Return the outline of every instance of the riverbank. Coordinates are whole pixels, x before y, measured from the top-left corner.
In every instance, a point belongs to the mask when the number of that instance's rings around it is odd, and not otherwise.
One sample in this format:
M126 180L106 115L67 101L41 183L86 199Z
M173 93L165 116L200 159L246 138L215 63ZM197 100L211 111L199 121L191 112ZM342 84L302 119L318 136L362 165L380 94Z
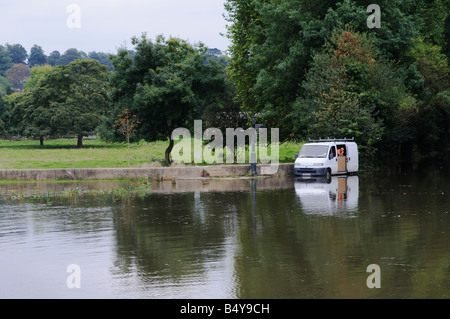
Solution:
M39 146L39 141L29 140L8 141L0 140L0 169L58 169L91 168L127 168L168 167L169 165L165 160L165 151L168 145L168 141L145 142L143 141L130 144L129 164L128 161L128 151L126 143L113 143L95 139L87 139L83 141L84 148L76 148L76 141L73 139L54 139L46 140L43 146ZM279 145L279 163L292 163L296 154L300 150L302 143L298 143L286 142ZM194 158L193 147L191 157ZM207 163L197 163L204 166ZM246 158L249 163L247 151Z
M243 164L241 165L226 165L192 166L159 167L137 168L83 168L61 169L0 169L0 180L15 181L43 181L66 180L107 180L130 179L143 179L166 180L210 178L239 177L246 177L251 176L250 164ZM260 164L256 165L258 176L281 175L293 175L293 163L280 163L276 171L272 169L271 164Z

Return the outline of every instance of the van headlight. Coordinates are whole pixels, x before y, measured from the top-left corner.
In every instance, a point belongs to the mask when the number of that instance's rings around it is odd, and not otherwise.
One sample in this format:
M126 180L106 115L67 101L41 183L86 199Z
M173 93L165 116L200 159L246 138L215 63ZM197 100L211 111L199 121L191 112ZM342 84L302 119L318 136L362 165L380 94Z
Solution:
M323 163L314 163L313 166L323 166Z

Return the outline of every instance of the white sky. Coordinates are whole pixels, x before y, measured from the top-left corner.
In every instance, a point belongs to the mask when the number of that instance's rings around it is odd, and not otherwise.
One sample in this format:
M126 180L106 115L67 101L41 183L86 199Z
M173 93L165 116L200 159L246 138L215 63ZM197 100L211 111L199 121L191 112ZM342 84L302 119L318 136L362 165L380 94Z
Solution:
M109 53L116 53L118 47L125 46L132 50L131 36L140 36L143 32L147 32L147 37L153 39L160 33L167 37L174 36L187 40L192 44L200 42L211 48L217 48L223 51L227 49L229 41L225 36L221 35L226 33L224 14L224 0L0 0L0 44L8 43L13 44L18 43L24 46L28 53L34 44L39 44L47 55L54 50L58 50L61 54L71 47L85 52L98 51ZM69 5L77 5L80 10L78 16L74 15L76 11L68 11ZM80 21L80 27L76 28L68 26Z

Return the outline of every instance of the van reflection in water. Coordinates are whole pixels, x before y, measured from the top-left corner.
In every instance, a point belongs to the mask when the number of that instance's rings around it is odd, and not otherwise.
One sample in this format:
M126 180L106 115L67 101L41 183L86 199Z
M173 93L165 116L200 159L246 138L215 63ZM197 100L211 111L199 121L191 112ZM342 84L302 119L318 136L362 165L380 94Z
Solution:
M349 217L354 216L358 209L359 181L358 176L333 176L329 178L324 177L320 177L312 179L296 178L294 182L295 190L296 194L299 199L302 209L305 214L329 215L339 215L345 217Z

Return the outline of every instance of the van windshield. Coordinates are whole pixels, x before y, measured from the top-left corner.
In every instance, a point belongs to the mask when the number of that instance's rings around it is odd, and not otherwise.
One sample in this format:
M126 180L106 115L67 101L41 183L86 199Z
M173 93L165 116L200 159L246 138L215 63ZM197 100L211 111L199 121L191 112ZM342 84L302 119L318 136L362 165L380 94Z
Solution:
M327 145L303 145L299 153L299 157L302 158L326 158L329 146Z

